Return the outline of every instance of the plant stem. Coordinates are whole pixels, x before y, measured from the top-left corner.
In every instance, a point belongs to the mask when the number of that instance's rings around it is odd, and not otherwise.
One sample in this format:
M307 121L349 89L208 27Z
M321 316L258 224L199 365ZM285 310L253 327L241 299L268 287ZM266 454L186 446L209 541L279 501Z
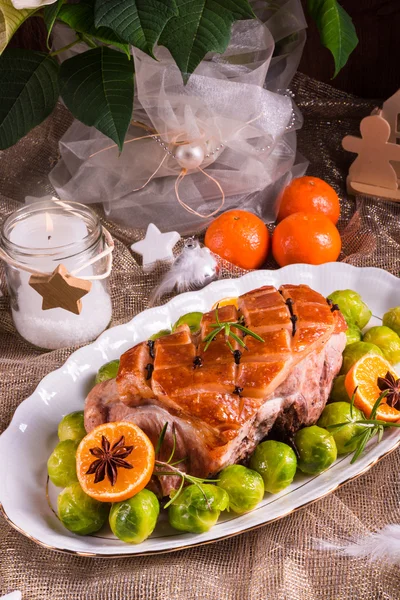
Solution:
M69 49L82 41L80 37L77 37L77 39L65 46L56 51L51 52L50 55L51 56L55 56Z

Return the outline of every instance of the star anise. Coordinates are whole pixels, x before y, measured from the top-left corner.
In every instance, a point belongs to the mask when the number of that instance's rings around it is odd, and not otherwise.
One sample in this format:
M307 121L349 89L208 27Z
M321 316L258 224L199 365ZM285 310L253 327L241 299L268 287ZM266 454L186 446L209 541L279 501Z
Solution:
M395 408L400 404L400 378L396 379L391 372L387 372L385 377L378 377L377 384L380 390L383 391L389 390L386 399L388 405Z
M86 474L95 474L94 483L98 483L104 480L106 474L112 486L115 485L117 478L117 471L118 467L132 470L133 466L123 459L130 455L134 447L132 446L125 446L125 438L123 435L110 449L110 443L104 435L102 437L102 446L93 448L90 449L90 453L97 458L90 466Z

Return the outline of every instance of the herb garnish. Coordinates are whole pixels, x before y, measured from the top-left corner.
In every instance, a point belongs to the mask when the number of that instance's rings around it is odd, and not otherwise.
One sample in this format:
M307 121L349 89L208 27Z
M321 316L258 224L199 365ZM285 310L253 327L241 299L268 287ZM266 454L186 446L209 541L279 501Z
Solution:
M385 377L378 377L377 384L381 391L388 391L386 398L387 400L387 404L393 408L397 408L397 405L400 404L400 378L396 379L391 372L388 371Z
M110 442L103 434L102 439L101 447L96 447L89 450L91 454L97 458L90 466L86 474L95 474L94 483L98 483L104 480L106 475L113 487L115 485L117 478L117 469L120 468L132 469L134 467L124 459L130 455L134 447L132 446L125 446L125 438L123 435L110 449Z
M184 462L186 459L180 459L175 462L171 462L174 456L176 448L176 437L175 428L173 424L172 428L173 446L170 456L166 462L155 459L155 466L154 475L159 476L178 476L182 479L179 488L171 498L165 505L164 508L168 508L172 503L179 496L183 489L185 483L189 482L197 486L202 493L206 501L208 508L211 509L207 496L201 486L201 484L217 482L219 479L207 479L199 478L183 472L174 465ZM164 425L157 442L155 449L156 456L158 455L164 440L168 426L168 421Z
M328 431L336 430L338 431L347 425L352 424L356 424L366 429L350 439L344 446L351 446L357 439L357 444L351 463L352 464L357 460L364 450L369 440L378 435L377 443L381 441L385 429L391 427L400 427L400 422L389 422L377 419L376 417L378 409L383 403L383 399L391 392L386 388L380 395L376 401L371 411L370 417L367 420L364 416L362 420L354 421L348 421L344 423L340 423L335 425L327 426ZM350 414L353 415L354 400L357 390L356 386L351 399L350 408L351 410Z
M210 326L213 330L203 338L202 342L205 343L204 351L206 351L211 343L220 332L224 331L225 335L225 341L233 354L234 350L230 341L229 336L233 339L243 348L247 349L247 347L242 339L232 331L233 328L237 329L259 341L264 343L264 339L248 328L243 325L243 321L234 321L222 322L219 320L218 309L219 305L217 305L215 312L216 322L211 324Z

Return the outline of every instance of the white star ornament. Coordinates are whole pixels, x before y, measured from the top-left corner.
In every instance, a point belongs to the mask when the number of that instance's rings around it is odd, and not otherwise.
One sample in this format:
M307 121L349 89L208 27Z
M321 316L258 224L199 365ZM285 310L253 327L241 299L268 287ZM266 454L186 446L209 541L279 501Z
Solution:
M173 250L174 246L180 239L180 234L175 231L165 233L161 233L159 229L152 223L150 223L147 228L146 235L144 239L131 245L132 251L141 255L144 269L148 269L149 266L161 260L174 260Z

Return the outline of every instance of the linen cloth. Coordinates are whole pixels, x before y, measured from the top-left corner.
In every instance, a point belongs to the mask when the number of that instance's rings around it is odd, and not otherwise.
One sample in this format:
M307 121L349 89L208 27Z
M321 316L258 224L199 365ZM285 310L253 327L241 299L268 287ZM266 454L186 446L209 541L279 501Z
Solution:
M49 551L38 546L14 530L0 516L0 595L19 588L25 600L196 600L398 600L400 596L400 569L383 561L372 564L363 559L344 558L332 552L323 552L315 548L314 539L321 538L333 541L372 532L389 523L400 522L400 449L375 465L369 472L324 498L279 521L223 541L204 546L162 555L114 559L83 558ZM384 268L398 276L400 272L400 208L397 204L371 199L360 199L357 204L345 194L345 176L352 157L341 149L340 142L344 134L357 134L360 120L378 103L358 99L301 75L296 75L292 85L296 101L305 118L304 127L299 133L299 149L310 161L309 173L324 178L336 188L342 200L342 216L339 224L343 235L343 260L359 266L375 266ZM47 174L57 161L58 152L57 141L70 125L71 117L60 104L52 117L12 148L0 154L0 221L18 207L26 195L39 196L52 191L47 180ZM7 427L17 406L31 393L46 374L62 365L75 348L68 348L45 353L27 343L18 336L12 323L3 270L0 266L0 285L4 296L0 298L0 432ZM143 235L143 231L125 228L104 221L116 241L112 279L113 325L125 322L147 307L150 293L161 277L162 268L145 275L128 246ZM225 265L223 277L239 276L243 272ZM271 260L266 267L276 267Z

